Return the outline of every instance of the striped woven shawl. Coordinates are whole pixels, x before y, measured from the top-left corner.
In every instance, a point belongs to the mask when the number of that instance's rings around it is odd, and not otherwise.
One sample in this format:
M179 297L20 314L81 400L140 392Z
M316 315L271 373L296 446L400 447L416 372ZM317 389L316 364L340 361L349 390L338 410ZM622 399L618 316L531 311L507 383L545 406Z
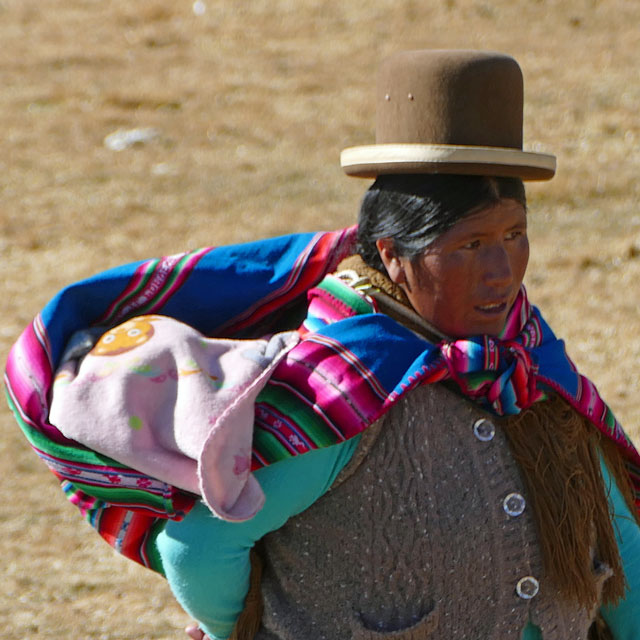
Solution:
M523 288L500 339L484 337L432 345L377 309L376 301L331 274L343 258L353 252L356 232L354 227L334 232L293 235L234 246L211 248L115 268L63 289L28 326L9 353L5 381L9 403L31 445L60 480L65 493L109 544L127 557L160 572L160 565L147 551L148 536L167 518L181 519L191 507L196 497L94 452L64 437L48 420L49 396L56 368L68 339L75 331L92 326L111 327L132 316L151 313L178 318L208 336L239 338L260 335L292 322L295 312L309 298L307 316L299 330L303 339L278 366L257 401L252 469L316 448L341 442L363 431L413 387L452 378L466 394L497 414L517 413L553 389L623 450L636 492L640 496L640 456L591 382L579 374L539 312L528 304Z

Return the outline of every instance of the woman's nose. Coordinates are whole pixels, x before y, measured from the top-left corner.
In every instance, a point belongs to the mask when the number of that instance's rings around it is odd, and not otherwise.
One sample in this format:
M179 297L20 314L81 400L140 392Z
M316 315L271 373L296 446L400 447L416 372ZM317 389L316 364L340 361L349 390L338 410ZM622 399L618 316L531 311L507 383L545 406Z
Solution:
M511 285L513 278L513 271L509 254L503 245L497 245L487 249L485 257L484 273L485 275L484 279L486 283L497 287Z

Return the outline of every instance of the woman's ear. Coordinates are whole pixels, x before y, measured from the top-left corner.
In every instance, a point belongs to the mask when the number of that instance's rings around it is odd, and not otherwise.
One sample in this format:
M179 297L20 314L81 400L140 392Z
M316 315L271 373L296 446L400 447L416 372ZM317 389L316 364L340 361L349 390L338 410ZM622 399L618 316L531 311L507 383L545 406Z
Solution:
M384 265L391 280L398 285L406 282L406 277L403 265L401 259L396 255L393 240L389 238L381 238L376 241L376 246L383 264Z

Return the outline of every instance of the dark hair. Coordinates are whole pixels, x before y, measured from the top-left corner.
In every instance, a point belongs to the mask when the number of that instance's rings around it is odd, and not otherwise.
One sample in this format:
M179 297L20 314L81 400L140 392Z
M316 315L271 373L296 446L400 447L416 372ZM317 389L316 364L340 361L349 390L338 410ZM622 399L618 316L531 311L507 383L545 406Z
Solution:
M359 215L358 242L359 252L366 263L374 268L386 273L376 247L376 240L383 238L392 238L396 254L414 261L434 239L452 227L463 217L497 203L503 198L514 199L526 208L526 197L523 183L519 178L513 178L438 174L403 174L379 176L364 196Z

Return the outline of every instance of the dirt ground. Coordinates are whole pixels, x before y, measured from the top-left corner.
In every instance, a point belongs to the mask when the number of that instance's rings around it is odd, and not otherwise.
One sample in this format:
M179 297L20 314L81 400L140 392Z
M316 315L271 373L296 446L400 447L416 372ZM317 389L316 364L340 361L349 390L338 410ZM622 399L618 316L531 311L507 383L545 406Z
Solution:
M25 325L58 289L74 280L117 264L210 244L220 244L295 231L342 226L353 223L361 195L368 182L343 177L337 157L342 147L373 142L375 68L383 55L405 48L483 48L509 52L520 61L526 78L525 145L557 154L559 171L554 181L529 187L532 258L526 282L530 292L583 371L593 378L631 435L640 436L640 296L640 122L636 113L640 98L640 4L635 0L332 0L178 1L170 0L0 0L0 186L0 253L2 257L0 349L4 355ZM104 639L179 638L187 617L174 602L163 580L118 557L96 537L62 496L52 475L29 449L5 407L0 414L1 511L0 635L6 640L27 638ZM152 128L150 139L120 151L109 148L104 139L115 131Z

